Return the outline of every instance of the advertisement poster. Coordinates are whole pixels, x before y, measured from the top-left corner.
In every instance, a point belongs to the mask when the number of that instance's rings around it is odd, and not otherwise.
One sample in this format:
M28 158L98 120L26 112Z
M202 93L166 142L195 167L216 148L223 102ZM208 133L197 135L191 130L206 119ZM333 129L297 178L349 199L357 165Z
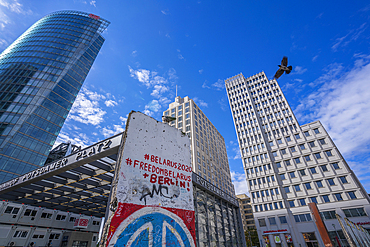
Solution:
M276 243L281 243L281 239L279 235L274 235L275 244Z
M289 243L293 243L292 238L293 237L289 234L285 234L286 242Z
M156 120L139 112L132 112L129 116L117 163L113 192L110 199L111 203L110 215L105 236L106 246L188 246L195 246L195 225L192 180L192 168L190 162L190 139L179 130Z
M266 247L270 247L271 246L270 243L269 236L263 236L263 237Z

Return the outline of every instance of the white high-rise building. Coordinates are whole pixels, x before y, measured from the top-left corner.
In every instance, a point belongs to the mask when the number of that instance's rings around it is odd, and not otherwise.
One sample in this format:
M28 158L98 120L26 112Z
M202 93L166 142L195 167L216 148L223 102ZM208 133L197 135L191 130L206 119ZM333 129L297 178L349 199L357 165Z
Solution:
M183 98L177 96L174 102L169 104L169 109L163 112L163 116L169 116L174 117L177 119L169 123L170 125L180 129L190 137L191 141L191 145L192 165L193 171L217 187L227 192L231 195L235 195L234 187L231 181L231 177L224 138L222 136L217 130L216 128L192 99L187 96Z
M370 214L369 197L361 184L340 153L321 123L317 121L300 126L276 80L268 80L264 72L246 78L240 74L226 80L225 83L241 153L245 172L253 207L253 212L262 246L269 244L273 246L315 246L324 246L323 241L308 205L311 201L316 204L334 246L341 242L342 246L348 246L335 214L348 218L355 223L359 223L364 227L370 229Z

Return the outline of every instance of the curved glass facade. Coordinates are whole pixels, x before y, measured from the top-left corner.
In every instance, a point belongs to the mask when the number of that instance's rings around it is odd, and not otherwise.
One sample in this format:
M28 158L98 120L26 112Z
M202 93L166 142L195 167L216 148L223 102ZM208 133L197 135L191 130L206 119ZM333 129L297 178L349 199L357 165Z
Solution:
M73 103L104 41L101 34L109 24L109 22L95 15L76 11L61 11L47 15L34 24L5 50L0 55L0 183L44 165L50 150L54 143Z

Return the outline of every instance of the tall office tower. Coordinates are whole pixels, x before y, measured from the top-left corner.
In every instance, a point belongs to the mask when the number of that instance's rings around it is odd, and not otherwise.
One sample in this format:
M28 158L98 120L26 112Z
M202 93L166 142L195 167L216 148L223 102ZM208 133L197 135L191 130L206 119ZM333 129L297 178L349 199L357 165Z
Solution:
M96 15L73 11L61 11L47 15L35 23L6 49L0 55L0 183L39 167L44 164L68 113L101 47L104 41L101 34L110 23Z
M190 137L191 141L191 156L193 171L201 176L217 187L222 189L232 195L235 195L234 187L231 181L231 177L224 138L222 136L211 122L196 104L194 101L187 96L183 98L177 96L174 102L169 104L169 110L164 111L163 115L174 117L177 119L169 123L170 125L180 129Z
M245 194L238 194L240 195L236 195L236 197L239 203L239 207L241 215L243 226L244 231L250 230L252 229L256 229L255 222L254 220L252 206L250 197Z
M317 121L300 126L276 80L268 80L264 72L247 78L240 74L226 80L225 83L236 131L243 160L243 164L250 193L252 200L254 215L260 239L266 243L270 242L272 246L291 246L294 242L294 246L324 246L323 240L325 233L315 224L321 220L311 213L308 203L316 203L330 237L335 243L342 240L342 246L347 246L340 226L334 214L349 218L353 222L362 224L366 228L370 228L369 219L370 210L369 197L359 181L342 156L321 123Z

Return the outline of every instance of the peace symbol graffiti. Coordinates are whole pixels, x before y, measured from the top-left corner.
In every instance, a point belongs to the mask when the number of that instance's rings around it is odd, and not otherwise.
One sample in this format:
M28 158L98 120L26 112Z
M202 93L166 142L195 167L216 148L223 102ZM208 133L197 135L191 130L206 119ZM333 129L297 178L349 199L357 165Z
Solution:
M181 218L169 211L158 207L145 207L135 212L122 222L115 232L108 246L113 247L161 247L174 246L189 247L187 246L195 247L193 239L188 229Z

